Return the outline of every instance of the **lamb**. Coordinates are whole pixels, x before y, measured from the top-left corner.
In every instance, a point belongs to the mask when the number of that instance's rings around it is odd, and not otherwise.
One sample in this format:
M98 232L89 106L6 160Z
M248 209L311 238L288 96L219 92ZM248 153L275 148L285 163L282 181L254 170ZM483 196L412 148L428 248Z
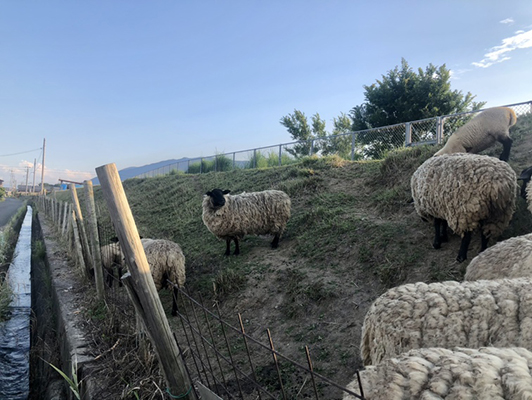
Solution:
M434 348L415 349L392 359L386 360L375 366L371 366L360 372L361 385L365 400L438 399L457 399L526 400L532 399L532 378L529 366L532 365L532 352L520 347L504 348L484 347L479 349L457 348L452 349ZM358 376L346 388L360 396ZM352 400L362 398L345 393L343 400Z
M161 239L149 239L143 238L141 240L157 291L168 287L168 280L180 287L184 286L186 280L185 265L185 257L179 245L169 240ZM177 316L177 305L176 300L178 292L178 287L173 287L172 315Z
M225 255L230 255L230 246L232 239L235 243L234 255L240 254L239 241L247 234L258 235L275 235L271 244L272 249L278 247L280 237L285 230L287 222L290 217L291 202L289 197L286 193L276 190L268 190L260 192L244 193L237 195L229 195L230 190L213 189L205 194L203 201L203 221L209 231L219 238L226 241L226 250Z
M105 245L101 247L101 256L102 266L106 274L106 279L108 287L112 287L114 279L115 279L114 270L117 269L118 273L119 286L122 286L122 283L119 278L122 276L123 259L124 257L120 248L117 238L116 240L111 239L112 243Z
M461 127L451 135L442 149L435 153L435 157L443 154L462 153L478 153L490 147L496 142L500 142L503 146L503 151L499 158L503 161L508 161L512 144L512 140L509 135L509 128L517 122L517 117L515 113L511 108L505 107L488 108Z
M507 278L532 277L532 234L520 236L514 237L498 243L476 256L467 267L464 280L498 279Z
M516 174L508 164L493 157L471 154L457 153L428 158L415 172L411 179L411 189L416 211L424 219L434 220L435 235L433 245L435 249L440 248L442 242L447 240L447 226L462 237L461 244L456 261L461 262L466 259L472 231L479 227L481 232L481 251L487 249L489 238L499 236L509 224L514 211L517 192Z
M375 365L384 359L394 357L411 349L427 347L441 347L445 348L462 347L477 348L485 346L505 347L516 346L532 350L532 280L528 278L470 281L460 282L450 281L428 284L420 282L413 284L407 284L388 290L373 303L365 317L362 330L361 348L361 357L364 365Z

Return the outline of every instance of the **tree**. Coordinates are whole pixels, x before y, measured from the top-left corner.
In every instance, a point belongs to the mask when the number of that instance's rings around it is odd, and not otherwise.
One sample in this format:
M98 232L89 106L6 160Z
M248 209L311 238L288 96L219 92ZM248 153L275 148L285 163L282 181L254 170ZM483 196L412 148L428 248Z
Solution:
M451 90L450 79L451 75L445 64L439 67L430 64L423 71L420 67L416 74L405 59L401 59L401 67L397 66L370 86L365 85L365 101L362 105L356 106L349 113L353 121L352 130L357 131L450 114L478 110L483 106L486 102L473 102L474 97L469 91L464 97L461 91ZM394 146L385 135L363 134L357 136L357 140L361 140L365 148L365 156L372 158L382 156L383 152Z
M333 119L333 123L334 127L331 136L321 142L322 155L331 155L336 154L345 159L349 159L351 155L352 136L348 134L351 132L352 121L346 113L341 113L340 116Z
M301 142L296 144L291 148L287 148L286 151L295 157L298 158L311 155L319 151L320 147L319 141L315 140L313 144L312 139L319 139L328 135L325 129L326 123L320 117L318 113L314 114L312 117L311 125L309 125L307 118L304 113L295 109L293 114L289 114L281 118L280 123L285 126L293 139Z
M0 187L0 201L4 201L6 196L6 189L4 187Z

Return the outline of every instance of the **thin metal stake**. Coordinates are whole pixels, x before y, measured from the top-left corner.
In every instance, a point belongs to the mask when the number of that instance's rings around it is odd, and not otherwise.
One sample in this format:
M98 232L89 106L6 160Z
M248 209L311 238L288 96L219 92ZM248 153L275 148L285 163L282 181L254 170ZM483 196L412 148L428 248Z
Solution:
M216 304L216 306L220 323L225 340L228 352L231 362L239 390L242 399L245 399L244 398L239 378L237 373L236 366L233 359L229 343L227 337L223 322L221 317L221 313L218 304Z
M319 399L318 394L318 393L315 381L313 367L309 351L308 346L305 346L305 349L308 363L312 381L314 390L316 397L317 400Z
M280 385L284 399L287 399L282 381L282 376L281 378L280 370L277 358L274 347L273 342L270 331L271 330L267 329L267 334L269 339L270 345L271 351L272 349L272 354L276 368Z
M361 394L361 398L364 399L364 394L361 380L359 372L359 370L357 370L356 373L358 381L360 393Z
M253 375L254 380L258 383L257 378L251 356L247 340L246 339L245 331L241 315L242 314L238 313L238 316L240 324L242 335L245 345L250 365ZM257 394L258 392L259 399L262 399L261 394L259 389L257 389Z

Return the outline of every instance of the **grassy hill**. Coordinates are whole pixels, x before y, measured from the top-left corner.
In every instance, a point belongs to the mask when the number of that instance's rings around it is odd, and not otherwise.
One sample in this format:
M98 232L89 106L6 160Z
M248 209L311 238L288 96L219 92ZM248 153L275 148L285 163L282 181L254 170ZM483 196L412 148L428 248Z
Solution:
M423 146L392 152L382 161L351 162L336 158L308 158L294 165L266 169L244 170L196 175L177 174L154 178L126 180L123 184L140 233L143 237L166 238L178 242L183 249L187 262L187 286L192 295L201 294L205 301L218 304L225 318L235 321L239 312L246 321L246 333L266 342L264 331L269 328L275 340L277 350L296 360L302 359L304 346L308 345L312 354L316 370L346 385L355 370L361 367L359 355L360 332L364 316L371 303L388 288L405 283L423 281L461 280L468 262L477 254L480 244L479 235L474 235L466 263L458 264L455 260L461 239L454 234L441 250L432 249L432 225L421 220L415 212L410 193L410 177L417 167L439 148ZM292 215L278 249L269 249L270 237L247 237L241 242L241 256L224 256L225 243L216 239L202 223L201 206L203 193L214 188L230 189L234 193L274 189L284 190L292 198ZM517 173L531 165L532 140L530 118L522 118L512 132L514 140L510 163ZM532 232L532 217L523 199L519 198L515 215L510 226L498 240ZM98 203L103 204L101 191L96 187L95 194ZM499 156L502 147L497 147L488 154ZM164 297L165 307L169 309L170 297Z

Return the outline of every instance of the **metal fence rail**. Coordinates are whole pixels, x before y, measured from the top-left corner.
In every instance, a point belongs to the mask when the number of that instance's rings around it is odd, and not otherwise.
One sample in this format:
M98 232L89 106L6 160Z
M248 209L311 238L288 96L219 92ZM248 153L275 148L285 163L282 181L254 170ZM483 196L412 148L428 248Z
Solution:
M341 399L344 393L348 393L358 399L364 399L360 379L359 388L361 395L357 394L315 371L311 358L309 348L305 345L306 366L283 355L275 349L271 332L266 328L267 345L246 334L242 317L238 314L238 328L223 320L218 306L215 314L203 305L203 300L197 301L190 296L184 288L178 288L178 313L182 329L176 333L181 352L185 354L185 361L191 382L199 382L212 392L225 399L291 399L296 398Z
M184 160L161 167L136 176L136 178L143 178L152 177L174 173L200 173L226 171L234 169L271 167L295 163L300 155L328 155L335 154L345 159L358 160L382 159L391 150L399 148L427 144L440 144L457 129L483 110L447 115L388 126L313 139L306 141L298 141L210 156ZM532 101L520 103L506 105L514 110L518 116L532 113Z

